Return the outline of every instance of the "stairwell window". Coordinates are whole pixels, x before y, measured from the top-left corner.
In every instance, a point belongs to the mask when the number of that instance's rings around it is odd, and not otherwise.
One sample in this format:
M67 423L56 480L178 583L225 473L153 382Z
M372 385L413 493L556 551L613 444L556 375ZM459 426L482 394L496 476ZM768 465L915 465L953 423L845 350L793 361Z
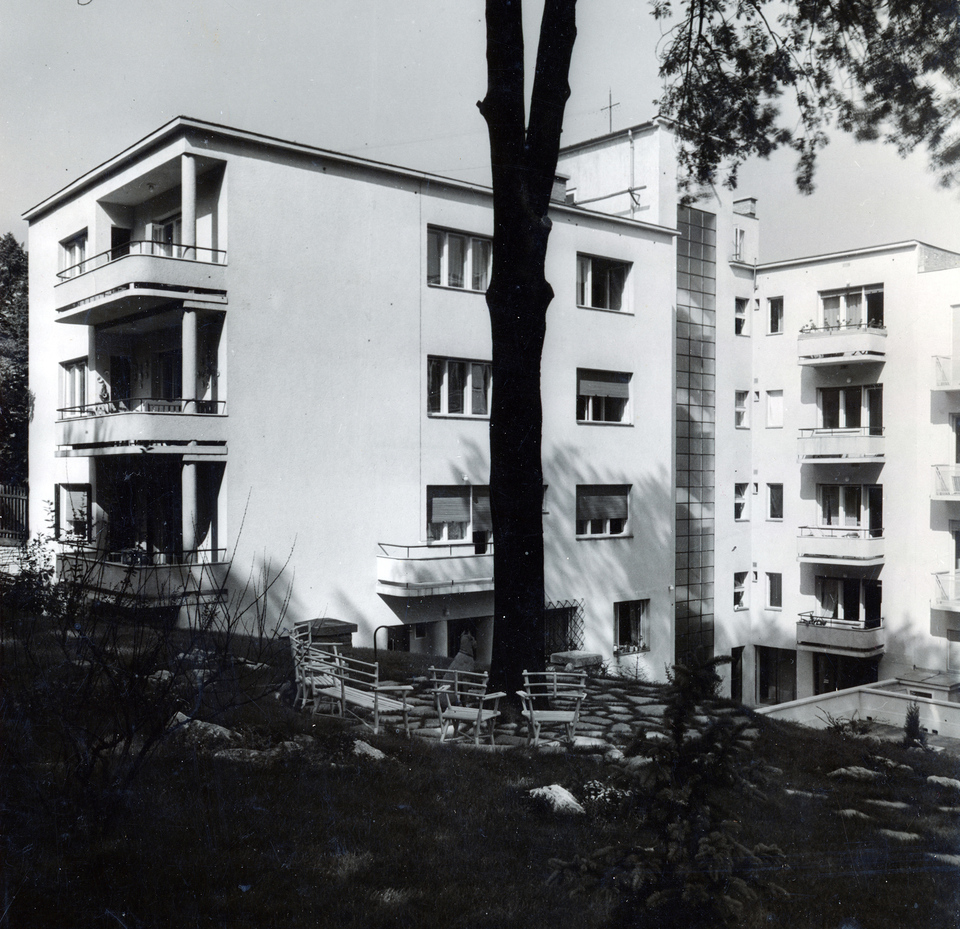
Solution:
M736 521L744 521L748 520L748 495L747 491L748 487L748 483L736 483L734 497L734 512Z
M777 610L782 609L782 573L766 573L767 599L767 608Z
M615 623L615 649L618 654L629 654L647 650L649 646L645 643L644 634L645 618L649 610L649 599L618 602L614 603Z
M582 307L620 311L627 309L625 305L625 290L630 264L626 262L593 256L577 254L577 304Z
M768 519L773 520L782 520L784 517L784 508L783 483L767 483L768 499Z
M481 292L487 290L492 266L492 239L433 227L427 227L427 284Z
M492 539L492 521L488 486L473 485L432 485L427 487L427 540L432 543L472 541L475 554L486 554Z
M734 610L744 610L748 607L746 586L747 572L734 572L733 595L733 606Z
M767 304L768 306L769 334L782 334L784 331L784 304L783 297L768 298Z
M748 405L749 391L735 391L735 428L745 429L749 428Z
M492 363L486 362L445 358L430 356L428 360L427 393L427 415L453 415L483 417L489 417L492 381Z
M747 325L747 321L748 299L744 298L735 298L735 314L734 318L735 324L735 335L748 336Z
M782 428L784 411L783 402L783 390L766 391L766 428Z
M622 535L626 533L628 514L628 501L630 485L577 485L576 490L576 534L581 537Z
M86 228L84 230L60 242L60 254L59 258L60 268L59 278L68 279L83 273L86 269L84 265L87 255L87 248L88 234Z
M622 372L601 371L589 369L577 369L577 404L576 417L578 422L628 423L630 419L629 408L629 399L631 374Z

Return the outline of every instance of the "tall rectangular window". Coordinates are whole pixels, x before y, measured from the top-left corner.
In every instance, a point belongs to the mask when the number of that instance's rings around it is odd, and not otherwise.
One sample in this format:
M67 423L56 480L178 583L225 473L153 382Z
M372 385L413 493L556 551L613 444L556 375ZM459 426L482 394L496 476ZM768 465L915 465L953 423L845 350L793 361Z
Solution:
M576 485L576 532L577 536L618 535L625 533L628 516L628 500L630 485Z
M492 241L487 238L460 233L428 226L427 235L427 283L431 285L482 292L488 287L492 263Z
M480 417L488 417L492 380L492 363L429 356L428 361L427 384L427 415L458 415Z
M784 516L784 508L783 487L783 483L767 483L768 497L768 518L771 520L782 520Z
M766 705L796 700L796 651L760 646L756 646L757 664L757 703Z
M747 335L747 313L749 301L745 298L735 298L735 335Z
M747 572L735 572L734 576L733 591L733 606L734 610L743 610L748 608L746 583L747 577Z
M735 520L742 521L749 519L747 506L748 502L748 483L736 483L734 497L734 512Z
M768 314L769 326L768 330L770 334L779 334L784 332L784 304L783 297L768 298Z
M766 574L767 588L767 606L772 609L782 609L782 573L768 573Z
M733 246L733 251L732 260L737 261L744 261L745 230L740 227L734 227Z
M735 424L736 428L749 428L748 405L749 395L749 391L735 391Z
M64 278L70 278L82 273L86 270L85 264L87 256L87 244L88 238L87 229L60 242L60 254L59 258L60 270L59 277Z
M55 486L54 501L54 534L56 539L78 542L90 540L91 532L90 514L91 508L91 484L59 484Z
M60 406L59 411L62 417L74 416L79 415L84 411L86 403L87 377L87 358L82 358L73 361L62 363L60 367Z
M783 390L766 391L766 428L783 428Z
M649 610L649 600L634 600L614 603L615 621L615 648L619 654L642 651L648 647L644 640L645 617Z
M629 421L629 397L631 374L623 372L600 371L589 369L577 369L577 404L576 417L579 422L601 422L624 423Z
M624 303L626 283L630 267L629 263L600 257L578 254L577 259L577 302L578 306L619 311L625 309Z
M816 487L819 506L820 527L855 530L866 527L871 538L882 538L882 485L835 485L821 484Z

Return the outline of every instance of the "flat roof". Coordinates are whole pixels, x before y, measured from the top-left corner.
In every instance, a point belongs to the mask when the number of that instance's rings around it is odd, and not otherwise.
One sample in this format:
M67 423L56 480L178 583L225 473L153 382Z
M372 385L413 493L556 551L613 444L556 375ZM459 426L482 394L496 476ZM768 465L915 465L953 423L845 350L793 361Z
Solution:
M828 253L787 259L773 262L762 262L757 265L757 271L764 271L806 264L841 260L849 258L862 257L877 253L923 248L927 248L960 257L960 253L914 239Z

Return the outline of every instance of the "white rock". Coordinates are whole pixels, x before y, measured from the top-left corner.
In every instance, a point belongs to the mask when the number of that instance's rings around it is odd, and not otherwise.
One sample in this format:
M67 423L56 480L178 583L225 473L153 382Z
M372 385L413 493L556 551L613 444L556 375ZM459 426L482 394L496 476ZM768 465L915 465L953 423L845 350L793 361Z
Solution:
M863 781L869 781L876 780L879 776L877 772L861 766L849 766L830 772L827 776L833 778L845 777L852 780Z
M936 862L960 868L960 856L942 853L928 853L928 857L932 860Z
M585 813L584 809L569 791L557 784L532 789L529 793L532 797L544 799L554 811L581 814Z
M960 780L952 778L934 775L932 775L927 777L927 783L960 790Z
M856 809L842 809L838 811L838 815L842 818L848 819L871 820L870 816Z
M386 758L385 753L373 746L361 740L357 740L353 745L353 754L358 756L367 757L373 760L382 760Z
M908 842L919 841L921 837L919 834L894 830L884 829L877 830L880 834L892 839L899 841Z

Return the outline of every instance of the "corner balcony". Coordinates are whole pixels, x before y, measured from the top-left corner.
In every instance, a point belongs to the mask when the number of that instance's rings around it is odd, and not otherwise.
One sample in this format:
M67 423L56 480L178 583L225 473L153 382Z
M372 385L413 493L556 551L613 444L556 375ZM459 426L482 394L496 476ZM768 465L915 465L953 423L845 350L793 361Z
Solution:
M881 618L860 622L843 620L831 617L818 616L813 611L799 614L796 642L798 650L864 658L875 657L883 653L885 644L885 631Z
M151 241L133 241L121 248L106 251L60 272L54 290L57 321L83 325L97 325L147 311L175 300L188 300L199 306L222 307L226 305L226 252L197 246L169 245Z
M937 391L960 391L960 365L956 365L952 356L933 356L934 368L932 390Z
M844 323L834 326L807 326L801 330L798 340L798 364L810 366L884 362L887 332L884 327L862 323Z
M116 454L128 454L133 450L157 453L184 454L188 445L191 457L226 455L227 425L225 401L140 398L123 400L59 409L56 427L57 457L71 457Z
M65 550L57 556L57 577L69 582L79 584L92 596L110 597L120 607L182 607L211 601L223 595L229 565L225 549L204 549L188 552L166 552L132 549L127 551L99 552L82 547Z
M884 461L884 437L882 427L867 426L853 429L831 429L817 428L799 429L798 450L798 458L803 463L878 463Z
M933 465L933 485L931 489L931 499L935 501L960 501L960 465L955 464L951 465Z
M960 572L956 571L934 573L934 589L931 604L934 609L960 613Z
M856 566L871 566L884 564L884 541L881 528L868 529L857 527L831 527L800 527L798 542L798 560L802 563L821 563Z
M472 542L406 546L381 543L379 547L383 553L377 556L377 593L397 597L419 597L493 591L493 545L487 544L485 552L478 554Z

